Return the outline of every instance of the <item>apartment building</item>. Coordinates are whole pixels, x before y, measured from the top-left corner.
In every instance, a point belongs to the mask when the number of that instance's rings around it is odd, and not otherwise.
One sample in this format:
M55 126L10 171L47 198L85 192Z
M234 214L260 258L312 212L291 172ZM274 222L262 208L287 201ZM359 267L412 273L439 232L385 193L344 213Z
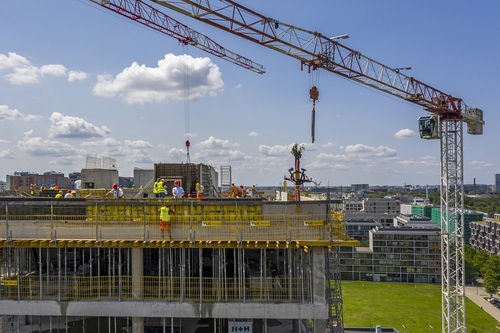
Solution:
M493 219L489 218L485 218L484 221L479 221L470 223L470 238L469 243L474 249L479 250L484 250L491 254L495 254L500 255L500 214L495 214L495 217Z
M402 227L376 227L369 232L369 247L340 247L340 268L342 280L359 280L380 282L437 283L441 283L441 263L440 232L438 228L427 228L406 226Z

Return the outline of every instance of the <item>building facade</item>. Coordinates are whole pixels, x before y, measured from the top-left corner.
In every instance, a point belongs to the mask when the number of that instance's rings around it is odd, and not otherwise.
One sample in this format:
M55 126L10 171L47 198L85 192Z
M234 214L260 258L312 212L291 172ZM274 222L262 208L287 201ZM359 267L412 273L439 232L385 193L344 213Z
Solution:
M387 227L382 228L377 227L370 231L369 247L340 247L340 267L342 280L355 280L381 282L429 283L441 283L441 266L440 231L436 228Z
M201 321L214 332L230 331L238 325L245 325L245 332L268 332L268 321L290 322L295 331L324 333L327 328L341 328L341 292L336 286L337 266L331 263L328 249L331 245L342 246L356 243L345 241L345 228L335 214L329 214L329 201L303 202L297 210L297 203L223 199L213 200L172 199L106 200L79 199L52 201L45 199L5 199L9 214L0 212L0 219L5 227L0 229L2 284L0 291L0 315L9 318L12 330L23 331L23 325L62 327L80 324L84 332L116 332L125 329L129 332L142 333L153 327L155 332L168 332L175 328L185 333L198 332L196 323ZM170 210L170 234L159 221L159 209L164 203Z
M500 255L500 214L495 214L495 219L486 218L482 221L474 222L470 223L470 237L469 244L476 250L484 250L491 254Z

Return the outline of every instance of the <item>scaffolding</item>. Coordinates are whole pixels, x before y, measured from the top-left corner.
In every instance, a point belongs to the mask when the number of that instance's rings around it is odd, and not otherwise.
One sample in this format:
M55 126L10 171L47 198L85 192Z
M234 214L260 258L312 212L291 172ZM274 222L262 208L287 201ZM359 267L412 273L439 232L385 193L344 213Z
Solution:
M36 301L38 317L29 319L42 325L79 320L125 321L132 327L152 325L167 328L175 321L177 326L185 329L189 318L204 318L220 329L227 329L236 320L249 321L256 327L265 328L269 319L297 322L319 332L326 329L331 298L324 286L328 280L329 260L324 250L334 246L352 246L358 242L345 239L345 226L335 222L326 202L303 202L300 214L295 211L296 203L281 203L242 199L184 200L61 200L34 199L16 200L5 198L0 218L5 227L0 229L2 287L0 291L0 315L11 318L13 323L21 322L19 316L29 312ZM171 206L171 239L163 239L159 229L159 207L164 204ZM325 274L317 274L323 266ZM140 301L141 307L133 306Z

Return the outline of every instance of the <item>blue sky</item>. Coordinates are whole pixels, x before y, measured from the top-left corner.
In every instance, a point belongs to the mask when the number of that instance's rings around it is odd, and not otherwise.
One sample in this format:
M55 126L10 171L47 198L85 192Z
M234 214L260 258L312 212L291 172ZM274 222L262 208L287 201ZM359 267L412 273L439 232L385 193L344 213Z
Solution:
M312 75L302 70L297 60L160 7L161 11L209 37L230 51L240 54L266 67L267 73L260 75L192 47L182 46L174 39L127 20L86 0L3 0L0 6L0 176L22 171L41 173L53 170L67 174L84 168L87 156L116 158L120 176L133 176L133 168L153 168L154 163L180 163L186 161L185 139L190 138L190 162L211 164L219 171L220 165L231 165L233 181L247 185L280 185L294 163L290 150L294 143L304 144L302 164L308 176L324 185L349 185L353 183L367 183L371 185L439 184L439 142L421 140L417 133L417 118L427 113L420 107L358 84L326 71L319 71ZM402 1L396 0L308 1L289 0L253 1L245 0L238 3L282 22L327 35L350 34L340 43L390 67L413 67L406 74L463 100L466 104L483 110L486 123L483 136L464 135L464 183L494 184L494 173L500 173L500 155L495 147L500 141L498 104L496 98L500 92L500 45L498 41L500 4L497 0L469 1ZM321 93L316 108L316 141L311 145L309 89L314 83ZM187 58L189 66L189 76L184 68Z

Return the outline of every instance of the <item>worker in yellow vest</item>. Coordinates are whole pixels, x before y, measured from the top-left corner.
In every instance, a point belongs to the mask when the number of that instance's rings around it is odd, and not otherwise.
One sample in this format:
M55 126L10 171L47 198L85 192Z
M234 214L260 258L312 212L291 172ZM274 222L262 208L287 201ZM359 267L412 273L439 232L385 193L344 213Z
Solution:
M153 187L153 193L155 197L155 198L159 198L158 185L159 181L160 183L160 178L157 178L157 179L154 184Z
M169 239L171 239L171 235L170 216L170 208L166 206L164 202L158 211L160 212L160 226L161 236L163 240L164 238L164 230L167 230L169 237Z

